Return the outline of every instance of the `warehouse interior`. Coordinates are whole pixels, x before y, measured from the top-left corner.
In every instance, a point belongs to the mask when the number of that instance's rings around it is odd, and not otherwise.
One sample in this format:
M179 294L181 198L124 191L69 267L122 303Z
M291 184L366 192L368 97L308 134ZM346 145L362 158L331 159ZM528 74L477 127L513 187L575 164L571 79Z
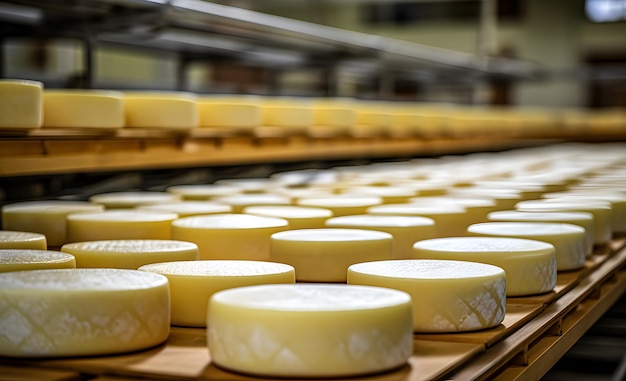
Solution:
M543 148L571 144L572 152L586 145L618 152L626 139L626 0L214 0L0 0L0 78L39 81L45 90L101 90L192 94L201 97L262 103L267 99L293 103L308 111L319 104L383 114L413 115L416 122L374 132L354 129L337 133L305 126L295 132L284 126L263 124L235 133L212 125L186 129L128 128L11 128L0 124L0 206L17 202L54 199L85 201L96 194L126 191L164 192L171 186L208 184L231 179L269 178L280 173L409 163L429 165L436 159L449 164L465 158L521 152L539 152ZM605 254L597 265L600 270L575 284L566 308L548 304L535 321L545 318L537 335L519 330L523 342L486 343L487 350L439 367L436 379L522 380L626 380L626 262L621 234L614 242L617 254ZM35 367L57 371L33 376L13 369L30 367L29 362L0 356L0 367L19 380L45 376L47 381L71 379L102 381L155 378L252 380L265 378L216 371L212 365L198 374L170 373L153 358L137 366L100 361L36 363ZM420 380L427 376L405 369L367 377L373 380ZM176 331L186 346L198 345L184 331ZM459 347L477 340L469 335Z

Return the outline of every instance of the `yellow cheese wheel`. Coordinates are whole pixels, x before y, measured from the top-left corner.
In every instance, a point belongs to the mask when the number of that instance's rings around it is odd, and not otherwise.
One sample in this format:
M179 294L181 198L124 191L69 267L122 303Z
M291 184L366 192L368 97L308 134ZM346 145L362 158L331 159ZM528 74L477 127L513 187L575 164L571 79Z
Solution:
M239 187L213 184L199 184L197 185L180 185L168 187L167 192L174 194L185 200L211 200L217 197L223 196L227 196L240 193Z
M56 269L0 273L0 355L15 357L57 357L102 355L142 350L159 344L167 339L169 332L170 301L167 278L161 275L133 270L105 269Z
M213 215L187 217L176 220L172 225L172 239L191 242L198 245L200 259L228 259L269 260L270 236L274 233L288 229L288 223L285 219L241 214L217 214Z
M384 232L359 229L338 229L310 229L292 230L276 233L271 236L270 259L276 262L289 264L296 269L296 277L297 281L316 282L346 282L347 268L353 264L367 261L392 259L392 235Z
M324 225L325 221L333 215L332 211L328 209L311 207L284 205L286 206L278 205L274 206L248 206L243 209L243 213L261 216L282 218L288 221L289 227L291 229L322 228Z
M334 197L310 198L301 198L296 201L296 205L306 206L319 207L328 209L332 211L334 216L339 216L361 214L365 214L370 207L382 204L382 198L370 196L349 197L351 196L341 197L336 196Z
M0 230L0 249L24 249L47 250L47 245L46 238L43 234L26 232L12 231Z
M75 258L69 254L56 251L21 249L2 249L0 252L0 272L4 272L28 270L49 269L76 268Z
M548 222L489 222L471 225L467 228L470 235L485 236L512 237L536 240L546 242L551 244L555 247L556 253L557 271L578 269L584 266L586 256L585 239L585 231L582 227L571 224Z
M141 266L139 270L161 274L167 277L170 285L172 314L171 321L173 325L200 327L205 327L207 319L207 308L210 297L215 293L222 290L239 287L263 284L288 283L295 283L295 272L292 266L276 263L257 261L227 260L201 260L199 261L182 261L157 263Z
M57 247L69 242L66 219L69 214L76 213L89 213L100 212L104 210L103 206L80 201L49 200L51 201L30 201L8 204L2 207L2 225L4 229L9 230L40 233L46 236L47 243L49 247Z
M180 130L186 130L198 127L199 119L197 103L195 95L183 92L126 92L123 97L125 112L125 127L157 128L162 128Z
M215 201L228 205L232 208L232 213L242 213L244 209L249 206L274 205L290 205L291 201L289 197L272 194L239 194L236 195L220 197L216 198Z
M43 95L43 127L63 127L102 128L107 129L120 128L124 126L124 106L121 92L102 90L73 90L44 90Z
M61 251L72 254L76 259L76 267L83 268L107 268L136 269L143 265L160 262L194 260L198 260L198 247L194 243L182 241L139 239L137 240L107 240L69 243L62 246Z
M89 201L95 204L103 205L107 209L116 209L133 208L137 206L161 203L169 203L179 201L180 197L177 195L166 192L130 191L125 192L117 192L97 194L89 197Z
M506 284L507 296L525 296L549 292L555 287L557 274L555 249L553 245L539 241L515 238L489 237L451 237L419 241L413 245L413 257L417 259L440 259L479 262L489 264L503 268L506 274Z
M505 210L489 213L488 220L494 222L550 222L570 224L576 225L582 227L585 231L585 249L586 257L590 257L593 253L594 235L594 231L593 214L586 212L525 212L513 210Z
M416 192L408 187L392 186L352 186L345 189L342 193L343 196L349 195L362 196L372 196L381 197L382 203L386 204L393 203L407 203L412 197L416 196Z
M213 295L209 303L207 338L212 360L216 365L234 371L272 378L292 378L296 377L319 378L358 376L390 370L404 365L413 352L411 305L409 295L400 291L376 287L349 285L324 285L298 284L294 285L267 285L251 286L221 291Z
M135 209L142 211L167 212L177 214L180 218L185 217L200 215L223 213L227 213L231 212L232 208L231 206L216 202L206 201L184 201L180 202L162 203L138 206Z
M283 98L265 98L261 104L261 108L263 116L263 126L277 128L281 133L292 134L306 134L307 130L314 124L314 115L311 103L307 100L303 99L285 97Z
M606 244L611 240L612 234L611 226L610 222L611 218L611 208L610 203L602 201L590 200L591 201L579 200L562 201L558 200L531 200L520 202L516 204L516 210L528 212L561 212L565 211L570 212L587 212L593 214L594 232L594 245L601 245Z
M313 104L314 121L313 124L309 129L309 135L316 137L326 137L340 135L347 135L356 122L356 115L354 109L348 106L348 104L344 105L339 103L335 105L327 104Z
M435 238L436 234L435 221L429 218L414 216L402 216L370 215L367 214L363 215L356 215L336 217L328 219L325 223L326 227L335 228L350 228L382 231L393 235L393 254L393 259L411 258L412 247L415 242L426 239Z
M213 186L223 186L234 187L238 189L238 192L231 192L231 195L235 193L254 194L263 193L267 193L267 191L274 183L272 179L264 178L245 178L241 179L221 179L214 182Z
M554 193L549 193L542 195L543 198L567 201L576 200L596 200L608 202L610 203L612 209L610 222L612 231L616 233L621 233L626 232L626 193L603 191L595 190L597 191L587 191L583 192L579 191L573 191Z
M254 129L262 125L263 119L262 111L259 102L254 101L254 98L230 99L226 99L219 97L202 97L198 99L199 127L212 127L236 133L252 133Z
M467 221L473 221L472 223L482 222L486 220L488 213L492 212L497 210L497 204L492 200L481 198L475 198L455 196L423 197L415 197L410 199L409 203L417 205L423 205L427 206L432 205L448 205L452 204L464 207L466 211L465 216Z
M140 239L170 239L170 234L171 224L178 216L172 213L149 212L145 212L134 210L111 210L95 213L75 213L67 216L68 242L77 242L107 240Z
M0 129L35 129L41 127L43 120L43 86L42 82L14 79L5 79L0 81Z
M460 205L448 204L429 205L407 204L389 204L370 207L367 209L367 213L377 215L421 216L433 219L435 222L436 233L437 237L445 237L466 235L466 227L471 224L473 220L467 216L466 208Z
M420 332L458 332L471 331L495 327L504 320L506 308L506 277L503 268L487 264L463 261L441 260L408 260L379 261L355 264L348 268L348 284L352 284L385 287L404 291L411 295L413 308L413 330Z

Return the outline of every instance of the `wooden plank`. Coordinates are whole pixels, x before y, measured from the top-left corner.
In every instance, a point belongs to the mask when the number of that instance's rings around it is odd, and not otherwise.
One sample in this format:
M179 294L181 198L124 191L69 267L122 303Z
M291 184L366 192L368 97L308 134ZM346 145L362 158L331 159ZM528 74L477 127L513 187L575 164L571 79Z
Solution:
M35 380L42 381L79 381L83 379L80 373L72 371L51 369L34 368L27 366L14 366L0 365L0 379L4 381L31 381Z

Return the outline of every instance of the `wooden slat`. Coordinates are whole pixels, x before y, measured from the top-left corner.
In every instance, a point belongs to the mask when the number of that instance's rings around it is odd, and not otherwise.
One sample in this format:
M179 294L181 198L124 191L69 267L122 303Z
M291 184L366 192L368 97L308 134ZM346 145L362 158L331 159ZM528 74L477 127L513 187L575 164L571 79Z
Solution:
M39 368L34 368L26 366L12 366L0 365L0 380L7 381L35 381L33 380L42 381L79 381L83 379L80 373L72 371L64 370L47 369Z

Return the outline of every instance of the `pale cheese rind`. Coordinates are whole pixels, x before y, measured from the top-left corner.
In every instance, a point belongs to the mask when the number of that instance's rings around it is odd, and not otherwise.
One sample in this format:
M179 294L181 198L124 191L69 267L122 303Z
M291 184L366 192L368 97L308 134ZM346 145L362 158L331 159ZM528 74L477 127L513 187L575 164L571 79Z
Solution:
M7 272L28 270L51 269L76 268L76 262L74 257L70 254L56 251L24 249L2 249L0 252L0 272Z
M175 213L146 212L135 210L111 210L95 213L75 213L67 216L67 220L68 242L78 242L108 240L139 239L170 239L171 223L179 217Z
M392 259L392 235L381 231L354 229L326 228L328 229L309 229L291 230L271 235L270 257L272 261L289 264L296 269L296 277L297 281L316 282L345 282L349 265L368 261Z
M124 126L124 108L121 92L102 90L76 90L43 90L43 127L110 128L120 128Z
M126 127L155 128L161 128L179 130L186 130L198 127L199 123L199 117L197 103L195 95L183 92L126 92L123 97L125 113L125 123Z
M548 243L533 240L514 238L490 237L450 237L419 241L413 245L413 258L420 259L439 259L469 261L489 264L503 268L506 274L507 296L525 296L550 292L556 285L557 270L556 265L556 255L554 246Z
M47 243L46 238L43 234L37 233L14 231L0 230L0 249L22 249L47 250Z
M41 127L43 120L43 86L42 82L14 79L9 79L5 80L0 80L0 129L35 129Z
M121 209L134 208L138 206L175 202L180 200L180 196L166 192L131 191L127 191L123 192L116 192L97 194L89 197L89 201L95 204L103 205L107 209Z
M263 284L288 283L295 283L295 271L292 266L276 263L257 261L229 260L201 260L199 261L182 261L157 263L141 266L139 270L157 273L167 277L170 285L172 314L171 321L173 325L200 327L205 327L207 318L207 308L210 297L215 293L222 290L239 287Z
M262 205L260 206L248 206L243 209L243 214L249 214L270 217L282 218L288 221L290 229L320 228L324 227L325 221L334 215L331 210L323 208L310 207L286 205L280 205L272 206Z
M133 270L103 269L62 269L48 270L20 271L0 274L0 355L15 357L57 357L103 355L141 350L160 344L168 338L170 323L170 302L167 278L161 275Z
M61 251L72 254L76 259L76 267L83 268L105 268L136 269L144 265L158 262L181 261L187 260L192 261L198 259L198 247L194 243L188 242L169 240L135 239L137 240L108 240L68 243L61 247Z
M487 264L463 261L441 260L409 260L380 261L355 264L348 268L347 284L353 284L386 287L407 292L412 297L413 313L413 329L417 332L458 332L471 331L495 327L503 321L506 309L506 276L502 268Z
M207 201L184 201L180 202L162 203L138 206L134 209L145 211L166 212L177 214L180 218L193 216L210 214L227 213L231 212L232 208L231 206L215 202Z
M374 206L367 209L367 214L384 215L419 216L434 219L435 223L437 237L448 237L465 235L466 229L474 220L468 216L466 208L460 205L450 204L424 205L412 204L389 204Z
M412 354L413 346L410 295L400 291L375 287L348 285L325 285L297 284L293 285L266 285L245 287L217 292L210 300L207 325L208 344L213 362L218 366L235 371L267 377L338 377L357 376L390 370L402 366Z

